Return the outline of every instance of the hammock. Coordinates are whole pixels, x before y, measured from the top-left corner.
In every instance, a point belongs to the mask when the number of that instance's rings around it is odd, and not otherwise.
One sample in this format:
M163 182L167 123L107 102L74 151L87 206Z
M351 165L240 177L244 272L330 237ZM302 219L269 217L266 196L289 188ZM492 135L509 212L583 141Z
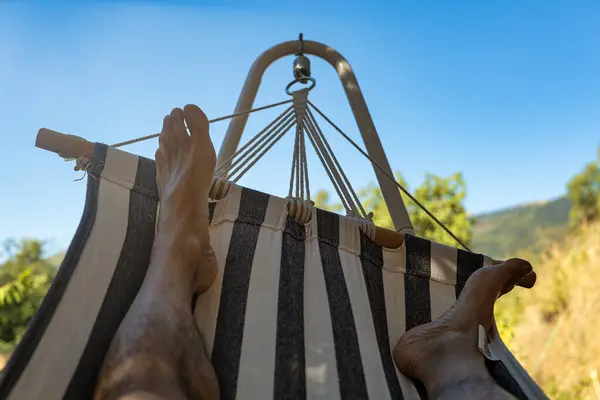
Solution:
M298 42L285 42L265 52L253 65L220 153L209 206L211 240L220 269L212 288L194 299L190 307L219 379L222 399L426 399L424 386L403 376L393 364L392 349L405 331L437 318L453 305L470 274L494 262L491 258L414 236L397 187L379 180L385 195L395 194L400 202L390 209L401 234L375 227L358 202L352 202L353 192L325 140L306 99L308 88L293 93L293 106L238 151L236 149L262 74L272 60L294 53ZM159 206L154 161L109 146L42 129L36 145L76 159L88 174L84 214L54 282L4 372L0 388L0 399L23 400L92 399L96 379L111 341L144 280L153 243ZM268 149L295 124L296 128L290 195L284 199L237 185L235 172L252 165L262 149ZM506 348L494 327L488 336L480 335L480 347L490 372L499 385L519 399L546 399L545 395ZM345 206L346 217L315 208L309 200L305 136L317 151ZM356 114L365 105L350 67L339 54L317 42L301 41L305 52L321 56L337 66ZM376 153L379 179L391 173L376 136L365 140L370 156ZM293 81L310 82L306 70ZM365 114L357 120L364 135Z

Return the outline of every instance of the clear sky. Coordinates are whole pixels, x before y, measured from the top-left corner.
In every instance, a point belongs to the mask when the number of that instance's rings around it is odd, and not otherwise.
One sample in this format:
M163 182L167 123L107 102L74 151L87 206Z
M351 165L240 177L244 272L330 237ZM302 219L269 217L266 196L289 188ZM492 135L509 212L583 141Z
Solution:
M43 126L108 144L160 131L162 118L173 107L196 102L212 119L232 112L251 62L263 51L276 43L297 38L298 33L336 48L352 63L393 169L401 172L413 187L419 184L427 171L444 176L462 170L468 186L467 210L477 213L521 203L548 199L564 193L566 181L596 155L600 134L600 1L431 1L331 2L299 1L149 2L83 2L79 5L45 2L0 2L0 165L2 188L0 199L0 239L26 236L50 240L51 251L66 248L79 221L85 197L85 181L73 182L82 175L54 154L34 148L36 131ZM330 65L313 58L313 74L318 83L311 95L314 102L352 137L362 143L340 83ZM240 183L276 195L286 195L292 150L290 137L272 150ZM325 131L356 188L375 180L371 166L329 128ZM266 72L255 106L287 99L284 88L291 78L291 59L283 59ZM309 166L312 190L332 187L313 157ZM279 113L265 112L251 116L243 142ZM152 158L158 141L152 140L125 149ZM219 122L211 128L216 147L220 145L228 122Z

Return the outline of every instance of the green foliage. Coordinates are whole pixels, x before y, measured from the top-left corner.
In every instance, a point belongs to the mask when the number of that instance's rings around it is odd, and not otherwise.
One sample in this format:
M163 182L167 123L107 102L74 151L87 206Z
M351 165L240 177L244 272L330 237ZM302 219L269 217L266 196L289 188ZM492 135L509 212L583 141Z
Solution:
M317 192L313 200L315 204L315 206L321 209L326 210L333 212L340 212L343 210L343 206L338 203L330 204L330 197L328 192L324 190L320 190L322 191Z
M412 192L413 196L426 207L445 225L463 241L468 245L472 239L471 230L474 219L468 215L464 206L464 201L466 194L466 186L462 174L458 173L446 178L431 174L427 174L423 183ZM445 244L456 245L454 240L418 206L403 193L401 193L417 235ZM387 228L393 229L394 227L380 188L376 184L371 184L357 192L367 212L373 212L373 220L376 225ZM315 203L318 207L337 212L342 210L341 204L329 204L329 196L326 192L322 191L317 194ZM408 185L399 173L395 173L396 178L400 184L408 190Z
M501 337L507 346L511 348L512 343L516 336L518 326L521 321L525 307L522 300L517 291L515 291L508 296L504 296L498 299L495 308L495 319L498 331Z
M40 274L34 275L31 268L26 268L12 281L0 287L0 340L10 345L18 342L29 324L47 291L51 278L49 274Z
M467 236L474 251L499 259L518 257L529 259L537 258L552 243L563 238L568 231L571 206L570 199L565 196L550 201L522 205L476 216L470 218L472 226L471 235L464 235L455 226L451 228L462 240ZM366 210L374 212L374 221L378 226L394 228L380 190L374 183L359 191ZM457 245L441 228L432 234L427 231L433 223L426 214L419 209L404 195L405 203L418 234L452 245ZM340 203L331 203L329 194L325 191L321 191L316 194L315 204L320 208L339 213L344 210ZM444 208L445 201L438 196L437 205L425 199L425 205L437 216L443 217L445 212L450 212L450 208ZM423 200L423 192L434 192L431 187L436 185L430 174L424 184L414 192L418 200ZM406 188L406 183L398 173L396 179ZM452 221L452 225L459 225L466 213L461 217L456 217L456 224ZM462 211L459 207L453 211L456 215ZM418 189L426 187L428 184L429 190Z
M573 177L567 186L568 196L572 204L570 219L571 227L577 227L584 223L588 223L597 220L600 216L600 150L599 148L597 159L593 162L586 165L582 172Z
M471 243L474 218L468 215L464 203L466 195L466 185L460 172L447 178L439 177L428 173L424 183L415 190L414 196L423 205L467 245ZM443 244L456 245L456 241L434 221L419 207L405 197L404 202L408 204L409 212L416 234Z
M381 190L379 186L371 182L367 187L358 191L358 195L361 200L366 211L373 213L373 222L378 226L390 229L395 229ZM402 186L408 190L408 186L406 182L399 173L395 173L395 178ZM403 194L402 194L404 202L407 203ZM411 218L412 221L412 215L408 214Z
M8 258L0 270L0 348L5 349L10 348L17 344L29 324L47 291L56 271L55 267L43 259L43 243L35 240L24 240L19 244L12 242L6 242L5 248Z

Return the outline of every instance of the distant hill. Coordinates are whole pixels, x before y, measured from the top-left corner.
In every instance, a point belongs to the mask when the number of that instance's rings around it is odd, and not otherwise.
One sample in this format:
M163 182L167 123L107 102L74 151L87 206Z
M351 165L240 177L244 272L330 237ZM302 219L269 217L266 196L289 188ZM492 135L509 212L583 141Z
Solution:
M540 250L550 241L562 238L568 229L569 212L571 207L569 201L565 196L549 201L522 205L476 216L476 222L473 229L473 237L472 246L473 250L497 258L503 258L517 256L520 251L527 250L533 251Z

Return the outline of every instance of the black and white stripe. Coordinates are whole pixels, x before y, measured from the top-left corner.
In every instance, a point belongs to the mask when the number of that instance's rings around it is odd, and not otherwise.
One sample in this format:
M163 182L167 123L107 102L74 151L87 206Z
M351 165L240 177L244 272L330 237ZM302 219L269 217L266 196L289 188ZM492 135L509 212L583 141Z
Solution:
M233 226L229 249L226 257L222 283L220 303L217 320L212 356L213 365L219 377L222 399L232 399L236 398L237 387L243 340L246 309L251 272L261 226L264 221L269 196L258 192L248 190L242 192L239 208L240 213Z
M376 334L377 343L387 386L391 399L404 399L397 371L392 356L392 344L390 341L390 337L387 318L383 272L382 268L384 261L382 248L376 244L365 235L361 233L361 265L373 320L373 324Z
M205 346L218 375L223 399L417 399L427 397L419 383L405 378L393 364L392 350L404 331L436 318L452 306L469 276L490 259L409 235L400 249L383 249L362 234L356 221L316 209L309 224L301 226L287 214L286 200L233 185L225 199L210 204L211 242L219 261L219 271L212 287L194 300L194 316ZM153 161L98 144L89 177L86 204L82 220L53 285L5 371L0 387L0 399L89 399L108 346L144 280L155 231L158 202ZM543 398L525 372L515 373L513 358L503 358L511 362L487 361L488 368L499 384L520 399Z
M98 145L89 173L86 204L82 220L58 273L27 333L5 371L5 378L0 386L0 398L21 399L91 398L97 374L111 340L143 281L154 236L154 223L157 201L153 161Z
M26 370L28 365L37 349L66 290L69 282L81 258L84 247L90 236L97 214L100 185L99 179L88 179L87 186L87 195L82 218L62 264L45 298L22 339L5 368L0 386L0 399L7 399ZM106 156L106 147L96 146L95 156L89 169L90 174L98 175L102 173Z
M368 398L362 358L361 358L356 327L349 293L347 288L339 252L339 216L335 214L317 210L317 225L319 241L319 249L328 299L328 303L333 334L338 375L340 396L342 400L353 398Z
M275 360L274 389L273 398L300 399L306 399L306 372L304 322L304 277L305 255L305 229L288 215L282 237L281 252L281 262L279 274L277 321L277 330Z
M92 398L94 385L107 349L120 324L134 300L144 280L150 260L150 256L154 239L158 200L157 195L146 188L154 188L156 179L154 163L150 160L143 158L138 158L137 171L133 185L130 192L127 228L117 265L112 276L101 306L93 326L85 348L65 394L64 399L77 400L83 398Z

